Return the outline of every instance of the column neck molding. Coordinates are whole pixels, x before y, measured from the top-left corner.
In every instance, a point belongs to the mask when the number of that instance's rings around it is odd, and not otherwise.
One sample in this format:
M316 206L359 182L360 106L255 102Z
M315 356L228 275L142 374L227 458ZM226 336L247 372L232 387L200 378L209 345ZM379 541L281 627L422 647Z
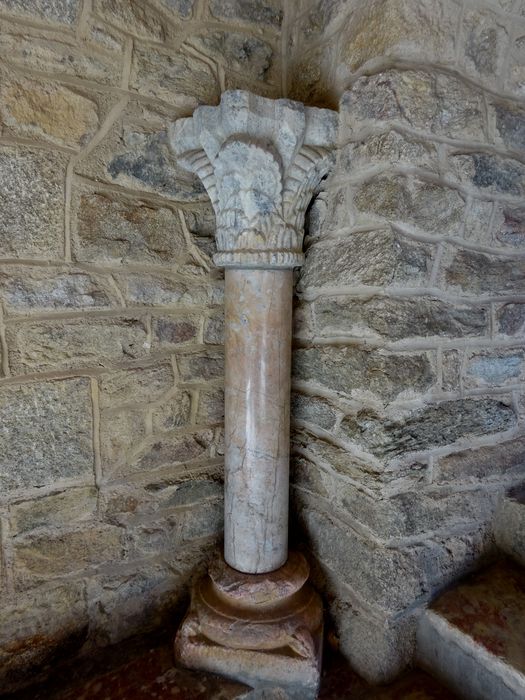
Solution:
M303 264L302 244L305 212L314 192L332 164L337 132L337 113L331 110L306 107L301 103L288 100L273 100L239 90L224 92L217 107L198 107L191 118L177 120L170 128L169 143L182 167L198 175L207 191L215 211L217 252L213 261L220 267L291 268Z

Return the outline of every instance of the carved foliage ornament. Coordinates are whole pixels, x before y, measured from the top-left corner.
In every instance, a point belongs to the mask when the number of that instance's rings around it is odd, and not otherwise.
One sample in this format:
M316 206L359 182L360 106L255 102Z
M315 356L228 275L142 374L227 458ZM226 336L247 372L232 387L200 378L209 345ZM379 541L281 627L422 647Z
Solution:
M287 100L271 100L243 91L230 91L223 93L219 107L198 107L191 118L177 120L170 128L170 144L182 166L199 176L208 192L215 211L217 223L216 238L218 251L213 260L218 266L275 267L289 268L301 265L303 261L302 244L305 211L320 181L328 172L336 139L337 113L331 110L306 107L300 103Z

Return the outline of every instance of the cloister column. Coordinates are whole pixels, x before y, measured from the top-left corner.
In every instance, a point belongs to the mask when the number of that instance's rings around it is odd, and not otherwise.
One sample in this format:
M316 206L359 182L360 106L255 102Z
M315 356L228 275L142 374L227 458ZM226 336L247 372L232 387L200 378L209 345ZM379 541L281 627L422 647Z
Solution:
M310 108L288 100L272 100L241 91L224 92L219 107L199 107L191 118L179 120L172 125L169 142L181 165L199 176L209 195L216 214L216 265L225 267L225 519L224 559L220 558L193 591L192 605L176 639L176 655L188 666L220 672L253 685L277 684L295 688L302 698L316 697L319 675L322 620L320 601L307 582L309 569L302 555L288 552L289 435L293 269L303 263L302 244L305 211L320 180L327 173L336 139L336 114L330 110Z

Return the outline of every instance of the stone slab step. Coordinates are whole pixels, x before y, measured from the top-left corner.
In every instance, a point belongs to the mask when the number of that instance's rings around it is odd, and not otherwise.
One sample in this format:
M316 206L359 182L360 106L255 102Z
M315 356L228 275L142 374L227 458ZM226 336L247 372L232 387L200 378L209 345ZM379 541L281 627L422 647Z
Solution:
M496 512L494 528L494 534L498 547L520 564L525 567L525 485L510 492L503 500L500 506Z
M471 700L525 700L525 571L509 560L494 565L464 581L455 588L443 594L423 615L418 626L417 637L417 656L419 665L438 677L461 697Z

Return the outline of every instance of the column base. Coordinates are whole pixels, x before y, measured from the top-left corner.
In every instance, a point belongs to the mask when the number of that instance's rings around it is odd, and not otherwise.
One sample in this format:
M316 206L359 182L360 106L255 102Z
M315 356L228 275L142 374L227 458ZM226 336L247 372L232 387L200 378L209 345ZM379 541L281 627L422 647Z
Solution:
M284 566L273 572L265 574L243 574L228 566L222 557L210 567L209 574L196 584L192 592L191 606L177 634L175 641L175 656L178 661L189 668L217 673L254 687L279 687L286 691L289 697L304 700L316 700L319 688L321 664L323 620L321 599L308 583L309 567L303 556L292 552Z

